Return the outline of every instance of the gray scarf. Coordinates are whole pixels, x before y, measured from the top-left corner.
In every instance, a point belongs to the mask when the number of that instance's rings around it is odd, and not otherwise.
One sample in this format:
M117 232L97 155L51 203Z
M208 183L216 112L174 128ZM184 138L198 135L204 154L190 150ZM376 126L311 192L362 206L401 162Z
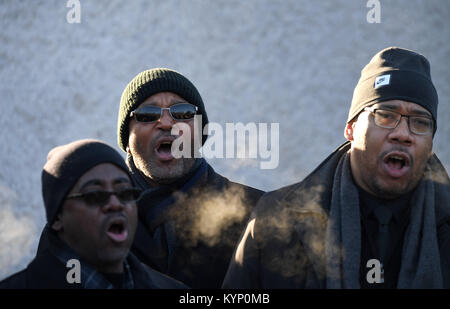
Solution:
M326 265L326 287L330 289L348 288L353 289L360 288L359 278L361 243L361 229L358 191L350 174L350 156L348 151L340 160L335 172L332 191L331 205L326 233L325 249ZM428 165L424 177L416 188L411 200L411 214L409 226L406 231L402 253L402 261L398 281L398 288L443 288L443 283L437 235L435 212L434 186Z

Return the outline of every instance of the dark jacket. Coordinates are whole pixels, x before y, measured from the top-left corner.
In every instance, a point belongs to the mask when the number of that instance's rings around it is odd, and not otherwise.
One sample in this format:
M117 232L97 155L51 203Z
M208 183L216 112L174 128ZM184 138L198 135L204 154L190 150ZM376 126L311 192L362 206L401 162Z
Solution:
M153 268L181 281L193 288L220 288L235 246L253 208L263 192L259 190L233 182L215 172L211 166L202 160L200 166L186 179L176 185L163 186L155 188L145 187L146 191L138 202L139 216L139 222L132 251L141 260ZM142 177L134 168L134 177ZM136 181L142 185L142 179Z
M95 283L99 289L111 285L104 277L80 260L81 269L90 269L89 275L95 275L96 279L101 279L97 283L93 282L87 287L82 276L81 283L68 283L66 278L69 270L57 255L68 248L48 227L45 227L40 240L37 255L27 267L27 268L7 278L0 282L0 289L68 289L95 288ZM136 289L179 289L188 288L184 284L156 271L149 268L138 260L131 252L126 259L127 263L127 268L131 273L130 277L132 281L131 285Z
M301 182L265 194L260 200L250 218L246 229L235 252L224 281L223 288L312 288L316 289L325 288L326 278L324 260L325 234L331 199L331 191L334 172L341 156L349 149L349 143L345 143L320 164L316 169ZM438 240L445 287L450 287L450 221L449 205L444 205L447 213L436 213L437 222ZM436 188L436 203L447 201L450 190L450 183L444 169L434 155L429 161L445 176L435 183Z

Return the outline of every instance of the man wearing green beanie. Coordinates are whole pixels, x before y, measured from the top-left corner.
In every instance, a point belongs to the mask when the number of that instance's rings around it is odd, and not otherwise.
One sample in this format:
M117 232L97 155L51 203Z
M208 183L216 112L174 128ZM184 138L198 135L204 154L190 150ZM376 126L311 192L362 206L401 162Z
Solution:
M424 56L410 50L394 47L379 51L364 68L355 90L344 134L348 142L340 146L301 182L266 194L255 209L239 243L223 284L224 288L306 288L349 289L408 288L450 288L450 182L446 171L432 150L433 137L437 127L437 114L438 96L431 79L429 62Z
M198 156L198 149L206 139L206 135L195 143L196 126L203 131L208 119L202 98L194 85L183 75L173 70L164 68L156 68L141 72L130 81L123 92L120 103L118 119L118 144L127 154L127 164L135 181L144 192L138 203L138 212L139 222L132 250L144 263L185 283L194 288L220 288L236 243L252 209L263 192L259 190L233 182L215 172L206 161ZM196 147L192 147L191 156L175 157L172 150L175 140L184 135ZM172 136L172 129L177 126L182 126L181 134Z

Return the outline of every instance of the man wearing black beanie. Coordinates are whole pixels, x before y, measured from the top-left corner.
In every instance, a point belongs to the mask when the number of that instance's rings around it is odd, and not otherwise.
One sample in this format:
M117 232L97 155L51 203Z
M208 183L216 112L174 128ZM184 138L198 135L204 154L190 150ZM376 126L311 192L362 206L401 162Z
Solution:
M0 289L30 289L67 288L102 289L119 288L123 289L140 288L187 288L183 284L144 265L129 251L135 234L137 219L136 201L142 191L134 187L123 159L117 151L101 141L86 139L56 147L49 152L42 174L42 190L47 221L41 236L36 256L26 269L0 282Z
M195 86L185 77L176 71L164 68L156 68L141 72L130 81L123 92L120 103L118 119L118 144L127 154L127 162L134 180L144 192L138 204L139 222L132 251L146 264L183 282L194 288L220 288L236 243L252 209L261 195L262 191L230 181L226 178L216 173L206 161L198 156L198 149L208 136L201 134L209 120L201 97ZM175 140L185 134L193 147L190 155L179 158L174 156L172 149ZM172 135L172 129L179 125L185 125L180 136ZM195 138L199 126L201 138Z
M301 182L267 194L260 200L239 243L224 282L224 288L325 288L329 289L354 288L450 288L450 182L446 171L432 150L432 142L437 126L437 114L438 96L431 79L429 62L424 56L410 50L394 47L379 51L364 68L354 92L344 135L348 141L339 147Z

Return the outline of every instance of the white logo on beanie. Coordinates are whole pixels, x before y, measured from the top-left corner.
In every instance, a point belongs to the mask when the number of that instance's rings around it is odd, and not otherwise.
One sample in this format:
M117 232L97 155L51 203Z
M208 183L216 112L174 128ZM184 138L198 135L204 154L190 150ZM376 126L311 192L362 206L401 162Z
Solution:
M376 77L374 85L375 90L376 89L382 86L389 85L390 81L390 74L386 74L388 75L384 75Z

